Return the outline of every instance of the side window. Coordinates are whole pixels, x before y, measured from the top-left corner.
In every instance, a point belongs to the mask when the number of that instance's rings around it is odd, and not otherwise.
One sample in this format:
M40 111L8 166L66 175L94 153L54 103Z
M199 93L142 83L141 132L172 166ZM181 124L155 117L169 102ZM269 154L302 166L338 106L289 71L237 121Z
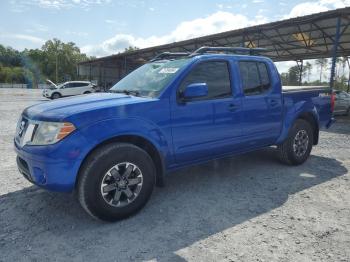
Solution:
M270 85L271 87L268 71L265 63L258 62L260 63L258 63L259 76L260 74L261 88L263 92L264 92L270 89Z
M260 62L256 62L241 61L239 64L239 68L242 81L242 85L244 93L247 96L254 95L258 95L263 93L270 89L271 84L270 83L269 75L265 63Z
M73 88L80 87L84 85L81 83L73 83L71 84Z
M181 84L180 88L180 92L183 92L188 85L195 83L206 83L208 87L208 96L204 98L205 99L212 99L219 98L228 97L232 96L229 71L227 62L223 61L210 61L201 63L196 66L192 70L186 77ZM203 100L201 97L200 100Z
M70 83L68 83L63 86L66 88L72 88L73 86L72 85L74 84Z

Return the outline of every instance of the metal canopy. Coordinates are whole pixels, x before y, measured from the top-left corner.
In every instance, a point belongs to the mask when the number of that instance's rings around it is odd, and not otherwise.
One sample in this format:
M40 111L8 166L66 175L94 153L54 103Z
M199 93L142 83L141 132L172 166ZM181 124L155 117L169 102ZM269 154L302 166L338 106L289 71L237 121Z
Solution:
M92 67L96 66L106 68L111 67L119 69L119 79L125 74L159 54L165 52L192 52L202 46L219 46L238 47L265 48L269 50L263 54L275 61L284 61L314 59L338 56L350 56L350 7L320 13L254 26L225 32L192 39L158 46L138 50L104 57L80 63L79 68L88 66ZM337 26L338 25L339 33L337 36Z

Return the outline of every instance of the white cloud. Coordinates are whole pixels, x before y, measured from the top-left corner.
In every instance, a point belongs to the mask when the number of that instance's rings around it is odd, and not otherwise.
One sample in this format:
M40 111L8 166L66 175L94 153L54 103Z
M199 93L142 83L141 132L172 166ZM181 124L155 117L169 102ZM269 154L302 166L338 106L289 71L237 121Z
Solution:
M47 32L49 28L47 26L40 24L35 23L31 25L31 27L25 30L28 33L30 33L39 32L37 31L42 32Z
M46 41L44 39L30 35L20 34L2 34L0 35L0 39L3 38L7 38L22 40L28 41L37 44L42 44Z
M30 7L32 6L37 7L48 9L52 9L57 10L66 9L74 7L88 8L91 6L98 5L107 4L111 2L111 0L13 0L11 1L12 7L13 5L12 11L17 12L22 12L26 10Z
M346 7L346 6L350 6L350 0L322 0L318 1L311 1L302 3L297 5L293 8L292 9L290 13L284 16L284 18L288 18L307 15L315 13L323 12L328 10Z
M65 34L74 36L83 37L87 37L88 35L88 33L84 32L73 31L71 30L67 30L66 29Z
M116 22L118 21L111 19L105 19L105 21L104 19L105 23L112 24L118 23Z
M279 73L283 73L288 72L289 68L293 66L295 66L298 64L294 61L287 61L285 62L277 62L275 63L277 68L279 72Z
M121 52L126 48L130 46L135 46L142 48L184 40L206 35L232 30L266 22L268 19L259 14L254 20L250 19L243 15L230 13L230 12L219 11L206 17L180 23L173 31L166 35L160 36L152 36L144 38L135 36L128 34L118 34L111 38L102 42L98 45L88 45L83 47L82 51L90 55L101 56Z
M149 11L153 12L154 10L155 12L155 8L153 7L149 7Z

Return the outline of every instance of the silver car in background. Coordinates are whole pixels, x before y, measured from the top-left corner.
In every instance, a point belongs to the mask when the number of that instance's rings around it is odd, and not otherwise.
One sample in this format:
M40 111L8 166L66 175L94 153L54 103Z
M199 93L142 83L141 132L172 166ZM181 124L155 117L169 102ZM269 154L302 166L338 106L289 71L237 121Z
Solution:
M347 93L343 91L336 90L334 91L335 95L335 101L334 114L337 115L349 115L350 109L350 94Z

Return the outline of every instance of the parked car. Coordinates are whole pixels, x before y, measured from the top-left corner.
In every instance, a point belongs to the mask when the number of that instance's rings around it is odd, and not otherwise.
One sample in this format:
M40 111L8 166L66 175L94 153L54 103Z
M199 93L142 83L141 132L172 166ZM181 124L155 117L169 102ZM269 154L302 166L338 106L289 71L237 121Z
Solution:
M32 183L49 190L70 192L75 190L82 206L91 216L108 221L123 219L139 211L149 199L155 185L162 186L165 173L169 171L210 160L277 145L280 158L285 164L300 165L309 157L312 147L319 142L319 128L328 128L333 122L332 115L331 92L326 88L309 88L301 91L294 89L282 91L281 82L277 69L269 57L212 53L221 48L206 48L189 56L181 57L161 56L135 70L111 88L110 93L100 93L34 105L25 109L20 118L14 141L19 171Z
M337 115L349 115L350 111L350 94L347 93L343 91L336 90L335 92L334 90L335 96L335 101L334 114Z
M94 90L95 85L90 82L86 81L70 81L59 85L55 85L55 84L51 82L52 84L50 88L46 89L44 89L42 95L47 98L54 99L70 96L85 94L89 94L95 92L95 88Z

